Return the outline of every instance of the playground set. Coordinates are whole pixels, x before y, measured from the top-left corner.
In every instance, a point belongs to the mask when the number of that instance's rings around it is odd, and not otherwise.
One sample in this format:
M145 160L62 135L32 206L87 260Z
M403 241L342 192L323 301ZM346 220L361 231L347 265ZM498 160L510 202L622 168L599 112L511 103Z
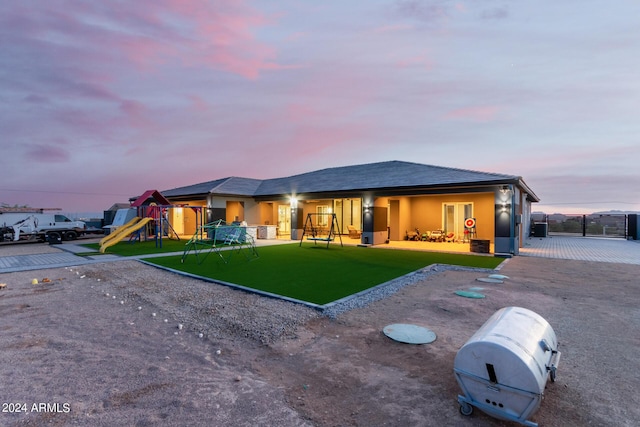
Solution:
M234 253L243 253L247 260L251 260L259 257L256 247L254 238L246 232L246 228L236 223L228 223L222 220L218 220L211 223L205 224L199 227L193 236L186 244L181 261L183 264L189 253L193 252L196 258L198 264L201 264L207 257L212 252L216 253L225 264L228 263Z
M100 252L104 253L108 248L127 238L129 243L144 240L150 240L152 235L155 242L156 248L162 248L162 242L163 236L176 240L180 240L179 235L172 226L168 218L169 208L192 208L196 213L196 222L202 224L203 213L201 206L173 205L158 190L148 190L135 200L129 209L119 209L112 225L117 227L100 241Z
M335 213L308 213L305 221L299 247L301 246L306 235L306 240L313 241L315 246L319 242L326 243L326 248L328 248L330 243L339 237L341 248L343 245L341 234L338 223L337 218Z

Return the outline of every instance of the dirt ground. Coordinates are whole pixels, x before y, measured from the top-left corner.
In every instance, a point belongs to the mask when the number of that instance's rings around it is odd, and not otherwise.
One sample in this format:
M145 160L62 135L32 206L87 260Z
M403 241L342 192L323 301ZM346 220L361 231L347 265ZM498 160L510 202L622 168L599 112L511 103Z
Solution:
M367 307L342 314L336 319L316 316L266 343L233 328L201 337L192 327L178 328L184 308L165 295L158 284L215 290L220 286L170 274L135 262L99 264L87 267L1 274L0 281L8 286L0 292L0 425L7 426L179 426L507 426L515 424L494 419L477 410L469 417L460 414L456 396L461 392L452 372L456 352L495 311L506 306L527 307L544 317L556 331L562 355L556 382L547 384L544 401L531 420L542 426L637 426L640 419L640 359L637 354L640 347L640 266L518 257L506 261L500 272L510 277L504 284L478 283L479 273L447 271L433 275ZM411 323L429 328L438 335L435 343L411 346L390 340L381 331L390 323ZM262 297L225 289L256 310L269 311L258 304ZM453 291L483 286L484 300L458 297ZM143 272L151 283L147 287L127 278L134 272ZM31 279L47 277L51 282L32 286Z

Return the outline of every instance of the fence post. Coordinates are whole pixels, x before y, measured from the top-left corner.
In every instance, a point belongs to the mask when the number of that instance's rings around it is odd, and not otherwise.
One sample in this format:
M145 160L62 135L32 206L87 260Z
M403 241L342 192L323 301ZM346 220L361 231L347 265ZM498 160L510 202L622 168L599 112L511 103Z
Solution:
M584 213L582 216L582 236L585 237L586 237L586 216Z

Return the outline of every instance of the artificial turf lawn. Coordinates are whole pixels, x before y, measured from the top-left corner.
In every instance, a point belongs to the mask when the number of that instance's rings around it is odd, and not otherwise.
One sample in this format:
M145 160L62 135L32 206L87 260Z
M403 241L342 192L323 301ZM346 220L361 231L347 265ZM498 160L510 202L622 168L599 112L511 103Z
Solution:
M216 253L212 253L199 265L195 255L189 254L182 264L180 255L147 259L150 263L206 277L321 305L334 301L380 284L432 264L446 264L484 268L495 268L503 259L484 256L373 248L329 246L330 248L308 244L287 244L257 248L260 256L249 261L243 253L234 253L226 265Z
M126 241L122 241L106 249L106 253L114 254L124 256L132 256L157 253L182 252L185 248L187 240L175 240L166 238L162 238L162 248L157 248L155 240L139 241L130 242ZM91 243L82 245L95 253L99 251L100 247L99 243ZM83 255L82 253L78 255Z

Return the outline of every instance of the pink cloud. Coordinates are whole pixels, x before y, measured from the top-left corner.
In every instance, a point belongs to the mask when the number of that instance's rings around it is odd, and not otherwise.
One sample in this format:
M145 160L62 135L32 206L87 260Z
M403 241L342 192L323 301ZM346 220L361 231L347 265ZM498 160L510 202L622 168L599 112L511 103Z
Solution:
M448 112L445 117L449 119L459 119L480 122L486 122L494 120L501 109L497 106L487 105L489 106L479 106L459 108Z
M242 1L224 2L163 0L154 2L152 7L143 2L126 2L116 7L109 7L100 2L79 2L69 1L54 5L43 4L36 9L16 6L9 11L10 17L0 18L6 32L21 45L27 43L41 51L55 63L80 65L103 64L109 68L116 66L124 59L138 69L149 71L155 67L178 60L191 65L216 68L252 79L257 78L262 71L290 68L277 62L277 54L274 48L258 40L255 33L260 28L272 24L275 18L266 15ZM54 48L56 56L50 55Z
M71 156L67 150L59 146L40 144L34 144L29 146L29 148L26 153L27 159L33 161L41 163L63 163L69 161Z

